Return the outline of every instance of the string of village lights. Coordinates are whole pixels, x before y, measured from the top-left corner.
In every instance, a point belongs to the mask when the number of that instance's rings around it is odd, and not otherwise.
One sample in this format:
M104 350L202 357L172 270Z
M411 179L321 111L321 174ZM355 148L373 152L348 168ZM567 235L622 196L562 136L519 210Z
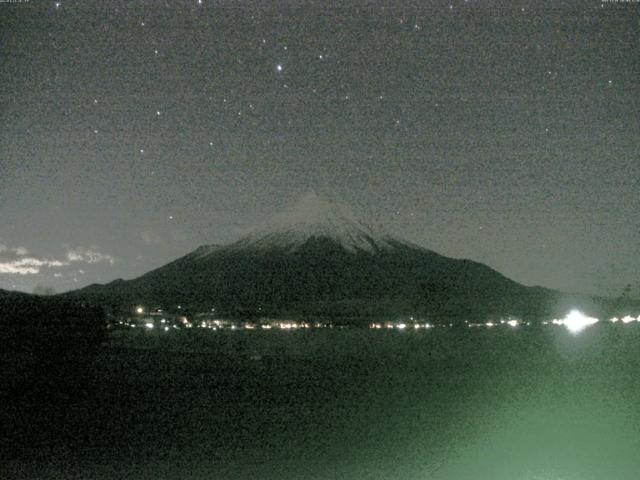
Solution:
M178 325L173 325L174 328L209 328L213 329L248 330L258 329L267 330L273 329L288 330L310 328L325 328L334 326L327 323L273 320L268 323L238 322L228 320L202 321L191 323L186 316L181 316ZM542 325L560 325L566 327L571 334L578 334L588 327L600 322L600 319L589 316L577 309L572 309L564 318L541 322ZM370 324L369 328L379 330L410 330L431 329L435 327L453 327L454 323L441 324L422 323L410 316L409 322L375 322ZM483 327L490 328L503 325L513 328L521 326L530 326L533 322L525 322L512 318L495 321L489 321L482 323L475 323L465 322L466 327ZM640 322L640 314L636 317L627 315L620 318L616 317L609 318L610 323L621 323L626 324L634 322ZM156 328L155 322L150 318L145 318L145 325L139 325L150 329ZM168 331L170 322L162 318L161 323L164 330ZM137 307L135 311L138 315L142 315L145 311L143 307ZM119 322L120 324L135 327L136 322Z

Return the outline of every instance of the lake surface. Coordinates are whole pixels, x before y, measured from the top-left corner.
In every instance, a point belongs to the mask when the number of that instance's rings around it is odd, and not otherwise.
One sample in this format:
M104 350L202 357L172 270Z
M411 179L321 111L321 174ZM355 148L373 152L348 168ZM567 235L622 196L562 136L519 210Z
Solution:
M3 478L54 479L351 479L544 480L637 479L640 468L640 324L598 324L574 336L560 326L390 331L324 329L303 331L168 332L116 331L94 359L84 359L81 387L61 385L59 394L44 406L24 400L6 408L4 417L16 420L4 437L11 447L2 462Z

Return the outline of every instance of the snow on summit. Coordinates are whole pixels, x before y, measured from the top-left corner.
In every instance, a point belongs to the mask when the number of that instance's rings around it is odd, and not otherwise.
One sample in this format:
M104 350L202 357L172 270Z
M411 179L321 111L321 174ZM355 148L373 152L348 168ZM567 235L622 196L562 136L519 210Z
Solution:
M327 238L338 243L347 250L353 252L360 250L372 252L378 249L388 249L392 247L389 241L391 237L375 230L358 220L350 208L346 205L330 201L320 197L314 192L309 192L301 198L297 204L277 214L267 223L236 242L236 247L281 248L288 248L294 250L311 238Z

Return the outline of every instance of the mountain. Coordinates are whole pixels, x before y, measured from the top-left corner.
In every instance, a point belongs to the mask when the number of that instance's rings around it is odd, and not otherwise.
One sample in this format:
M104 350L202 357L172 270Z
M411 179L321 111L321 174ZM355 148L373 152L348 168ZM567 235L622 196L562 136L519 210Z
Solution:
M449 258L376 229L360 221L348 206L326 200L312 193L304 196L298 204L278 214L262 226L231 244L202 246L189 254L133 280L117 280L105 285L92 285L65 295L129 312L136 305L158 306L170 311L180 305L182 311L215 311L221 315L241 317L260 316L283 317L296 316L342 318L394 318L412 316L434 319L474 319L514 315L533 318L551 314L578 301L589 301L584 297L570 297L544 288L523 286L486 266L469 260Z
M393 248L391 236L376 231L369 226L359 221L350 208L345 205L330 202L317 196L313 191L303 197L296 205L276 215L268 222L234 244L232 248L241 249L270 250L277 249L286 250L292 252L304 246L309 239L326 239L340 246L350 253L365 252L371 253L381 250L388 250Z

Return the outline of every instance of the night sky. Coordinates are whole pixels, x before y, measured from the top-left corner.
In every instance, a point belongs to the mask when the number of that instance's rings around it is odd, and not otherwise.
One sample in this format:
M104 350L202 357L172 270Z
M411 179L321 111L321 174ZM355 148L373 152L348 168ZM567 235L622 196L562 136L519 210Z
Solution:
M273 1L5 1L0 6L0 288L33 291L36 286L63 291L93 283L137 276L205 244L230 242L310 190L352 205L364 220L445 255L478 260L523 283L575 291L617 295L628 282L638 294L640 278L640 3L587 0L560 2L458 0L447 2L343 2Z

